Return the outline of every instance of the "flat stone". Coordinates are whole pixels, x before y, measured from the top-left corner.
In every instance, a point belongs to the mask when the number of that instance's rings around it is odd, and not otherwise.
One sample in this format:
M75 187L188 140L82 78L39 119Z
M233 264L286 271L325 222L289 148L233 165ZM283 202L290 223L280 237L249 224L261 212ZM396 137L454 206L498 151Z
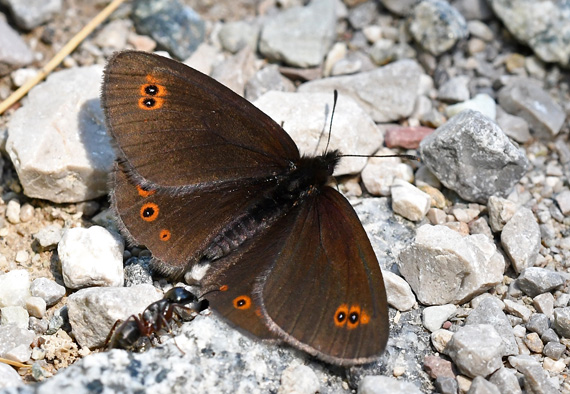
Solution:
M496 120L496 113L497 113L495 100L488 95L484 93L480 93L471 99L453 105L449 105L445 110L445 114L449 117L453 117L463 111L468 110L473 110L479 112L484 115L488 118L492 120Z
M11 306L21 306L25 305L26 300L30 295L30 282L29 271L22 269L17 269L8 272L0 276L0 307Z
M422 311L422 318L424 327L430 331L430 332L434 332L442 327L443 323L449 319L450 317L454 315L457 309L457 306L452 304L446 304L448 305L443 305L427 307Z
M73 334L80 346L92 348L103 346L110 330L117 320L124 320L133 314L141 313L149 305L162 297L159 291L151 285L146 284L127 288L119 287L98 287L79 290L68 297L68 312Z
M358 394L376 394L399 393L420 394L421 392L414 384L391 377L385 376L365 376L360 382L358 386Z
M493 242L483 234L464 236L444 226L423 225L417 230L415 242L402 250L398 256L398 265L402 275L414 290L419 302L428 305L439 305L453 303L463 303L501 282L504 270L504 260Z
M534 265L539 253L541 242L540 228L532 211L524 207L520 207L504 227L501 234L501 243L505 251L511 260L513 267L517 273L521 272L525 269Z
M566 116L561 106L539 85L537 81L530 78L517 78L511 83L501 89L498 94L498 100L501 107L507 112L513 115L519 116L527 121L533 134L537 137L546 140L550 140L558 134L564 122Z
M98 197L107 193L107 177L115 157L109 137L104 128L104 118L99 101L102 66L89 67L78 67L53 73L48 77L47 81L33 88L28 94L23 106L14 113L8 125L8 139L6 143L6 149L16 169L25 194L29 197L46 199L57 203L82 201Z
M408 163L403 163L401 158L396 157L371 157L362 171L361 174L362 181L366 189L370 194L378 196L389 196L391 192L391 188L395 180L398 179L411 183L414 178L413 168ZM393 150L381 149L375 153L376 156L394 154Z
M416 100L420 92L421 79L425 76L423 69L416 61L407 59L394 62L367 72L362 72L353 76L341 76L321 79L305 83L299 86L298 92L320 91L329 94L335 89L339 91L339 103L343 96L350 96L372 117L375 122L384 123L409 117L413 112Z

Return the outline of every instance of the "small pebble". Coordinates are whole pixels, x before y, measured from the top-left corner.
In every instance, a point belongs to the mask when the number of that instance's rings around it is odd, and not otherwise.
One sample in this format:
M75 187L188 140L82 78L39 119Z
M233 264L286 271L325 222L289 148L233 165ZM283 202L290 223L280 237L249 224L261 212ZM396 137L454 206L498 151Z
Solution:
M26 222L31 221L34 215L34 207L28 203L24 203L26 204L22 205L20 210L19 217L21 222Z
M20 204L18 200L13 199L8 202L6 210L6 217L9 222L13 224L16 224L20 222L20 212L21 208Z

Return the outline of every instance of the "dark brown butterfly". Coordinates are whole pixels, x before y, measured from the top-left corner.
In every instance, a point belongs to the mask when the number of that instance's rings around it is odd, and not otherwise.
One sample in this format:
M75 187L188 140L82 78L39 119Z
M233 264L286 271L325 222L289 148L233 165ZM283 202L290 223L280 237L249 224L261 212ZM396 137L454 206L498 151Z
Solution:
M381 270L366 234L352 207L342 195L326 184L341 156L337 150L315 157L301 156L295 143L279 125L246 100L209 77L178 62L152 54L132 51L115 54L105 68L102 99L108 129L116 141L119 159L113 178L112 204L120 218L121 226L134 242L145 245L153 254L155 271L175 279L207 263L210 267L201 281L203 293L214 291L207 296L213 310L241 329L263 339L282 340L327 362L342 365L360 364L375 360L385 348L389 331L387 303Z

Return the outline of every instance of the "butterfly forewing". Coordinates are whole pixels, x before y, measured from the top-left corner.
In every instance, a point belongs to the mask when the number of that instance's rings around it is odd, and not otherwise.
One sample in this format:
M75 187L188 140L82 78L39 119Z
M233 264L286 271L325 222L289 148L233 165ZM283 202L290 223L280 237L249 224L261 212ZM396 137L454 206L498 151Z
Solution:
M189 189L203 184L207 185L267 177L283 172L291 163L299 158L298 149L289 136L270 118L244 99L210 78L177 62L160 56L138 52L120 52L110 59L105 70L102 94L102 103L106 116L108 128L113 135L126 164L146 181L165 187L183 186Z

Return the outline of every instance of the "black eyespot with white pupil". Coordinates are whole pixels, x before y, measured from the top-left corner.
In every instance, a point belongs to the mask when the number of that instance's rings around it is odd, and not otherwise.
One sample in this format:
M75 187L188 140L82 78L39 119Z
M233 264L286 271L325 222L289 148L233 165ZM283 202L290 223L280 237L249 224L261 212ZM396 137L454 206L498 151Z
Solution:
M343 322L346 318L346 314L343 312L339 312L337 315L337 320L339 323Z
M143 216L146 218L153 216L155 212L154 208L150 207L146 207L143 212Z
M153 107L156 103L156 100L152 98L148 98L143 101L143 102L145 106L149 108Z
M240 307L244 307L242 306L246 305L246 300L242 299L241 299L237 301L237 306Z
M156 85L149 85L145 87L145 93L149 95L154 96L157 94L159 89L158 88Z
M356 312L352 312L349 316L349 322L352 324L354 324L358 322L359 318L359 314Z

